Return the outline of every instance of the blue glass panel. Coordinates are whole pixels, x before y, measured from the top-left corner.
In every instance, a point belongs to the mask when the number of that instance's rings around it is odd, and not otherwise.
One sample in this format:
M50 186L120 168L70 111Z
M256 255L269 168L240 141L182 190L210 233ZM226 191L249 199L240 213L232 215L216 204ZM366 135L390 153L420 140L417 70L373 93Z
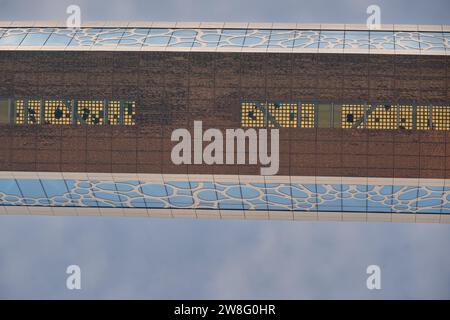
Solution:
M247 30L247 31L243 45L245 47L267 48L270 37L271 31L269 30Z
M196 30L184 29L177 29L179 30L174 30L172 33L172 37L196 38L197 32Z
M89 46L93 45L94 42L98 35L102 30L103 29L93 28L87 28L85 29L81 29L77 31L77 32L69 44L69 46Z
M35 179L18 179L17 182L20 190L25 198L32 198L36 199L41 198L47 198L46 194L44 192L42 185L39 180Z
M144 41L150 30L151 29L132 29L132 30L124 32L120 41L118 45L121 46L138 46L136 47L142 46Z
M219 29L210 29L212 30L206 29L202 29L197 35L195 41L194 46L199 46L201 45L209 47L216 47L221 37L221 30Z
M67 193L68 193L67 187L65 181L60 179L42 179L41 182L44 189L45 193L49 198L57 196L62 196Z
M298 30L296 34L294 44L294 48L297 47L302 48L317 49L319 46L320 35L320 31L318 30Z
M292 30L272 30L270 37L268 48L292 48L294 44L295 34L296 36L296 31Z
M16 180L12 179L0 179L0 192L8 196L9 195L17 197L22 197L22 194L19 188L18 187Z
M373 49L394 49L395 47L394 36L394 32L380 31L370 31L370 48Z
M28 33L27 35L21 43L20 45L23 46L43 46L47 39L49 38L50 34L51 33Z
M445 50L445 45L443 35L443 33L433 32L421 32L420 34L419 32L420 46L421 50Z
M344 31L326 30L322 30L320 33L320 41L319 48L329 48L342 49L344 44Z
M173 31L171 38L168 45L171 46L192 47L194 41L198 31L186 29L188 30L177 30Z
M351 48L368 49L369 47L370 40L369 39L369 31L345 31L345 42L344 47L347 48Z
M398 50L420 50L419 34L416 32L397 32L394 34L395 42L395 49Z
M242 47L244 43L247 30L243 29L224 29L222 32L221 38L219 44L220 47Z
M96 46L107 45L117 45L122 37L124 32L123 30L113 29L104 29L97 37L94 45Z
M16 46L20 44L24 38L26 34L25 33L21 34L11 34L7 32L0 39L0 45L7 46Z
M170 40L170 36L153 36L149 37L145 40L144 45L151 46L167 46Z
M64 34L53 33L53 35L52 33L46 42L45 42L44 46L66 46L69 44L73 37L73 34L64 35Z
M446 33L444 33L444 43L447 51L449 51L450 49L450 33L448 32Z

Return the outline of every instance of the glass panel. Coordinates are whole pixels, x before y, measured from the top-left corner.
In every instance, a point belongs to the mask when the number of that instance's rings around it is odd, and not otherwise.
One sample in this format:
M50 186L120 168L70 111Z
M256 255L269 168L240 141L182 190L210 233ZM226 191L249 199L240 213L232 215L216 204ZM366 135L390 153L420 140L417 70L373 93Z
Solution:
M330 104L318 104L318 127L321 128L330 128L332 123L332 105Z
M222 32L221 38L218 46L221 47L242 47L244 43L247 30L243 29L223 29Z
M41 182L44 188L44 190L46 194L49 198L57 196L61 196L68 192L67 187L64 180L54 179L42 179Z
M221 29L200 29L198 33L195 40L194 46L202 46L213 47L217 46L220 40L221 36Z
M445 50L445 47L444 38L442 33L433 32L421 32L420 34L419 32L420 46L421 50Z
M325 48L342 49L344 45L344 31L333 30L327 31L329 30L322 30L320 33L320 41L319 48Z
M18 179L17 182L20 189L22 193L24 198L31 198L36 199L43 198L47 198L47 197L44 192L43 188L39 180L31 179Z
M450 49L450 33L446 32L448 33L444 33L444 43L447 51L449 51Z
M271 32L270 30L247 30L243 46L245 47L266 48L267 48Z
M102 32L102 29L88 28L84 29L81 29L77 31L77 32L70 43L69 46L91 46L95 41L95 40L100 32Z
M20 44L26 35L26 33L16 34L12 34L14 33L7 31L0 39L0 45L7 46L16 46Z
M3 197L3 200L0 200L0 203L5 201L5 200L9 202L18 201L20 197L21 198L22 198L22 194L19 188L18 189L17 181L14 179L0 179L0 191L6 195L6 197Z
M45 43L44 46L67 46L73 38L74 34L68 33L70 34L67 34L53 33L48 39Z
M182 30L177 30L173 31L169 44L169 46L171 46L192 47L194 41L197 35L197 31L195 30L184 29Z
M167 46L170 40L172 31L171 29L151 29L144 43L145 45L150 46Z
M270 37L268 48L292 48L294 44L294 40L296 35L296 31L294 30L272 30Z
M394 34L395 40L395 49L398 50L420 50L419 34L416 32L397 32Z
M338 104L333 104L333 127L336 128L341 128L342 126L342 106Z
M43 46L47 39L49 38L50 34L51 33L28 33L28 34L21 43L20 45L23 46Z
M369 31L345 31L345 44L344 48L361 49L368 49L370 41L369 36Z
M119 46L138 46L136 47L142 46L150 30L151 29L126 29L119 43Z
M392 32L378 31L370 31L370 48L373 49L395 49L394 38L394 33Z
M94 45L96 46L107 45L117 45L122 37L124 32L124 30L118 29L103 29L103 30L97 37Z
M0 124L8 124L9 122L9 104L8 99L0 99Z
M298 30L296 34L294 44L294 49L295 47L302 48L307 48L314 49L319 47L320 30Z

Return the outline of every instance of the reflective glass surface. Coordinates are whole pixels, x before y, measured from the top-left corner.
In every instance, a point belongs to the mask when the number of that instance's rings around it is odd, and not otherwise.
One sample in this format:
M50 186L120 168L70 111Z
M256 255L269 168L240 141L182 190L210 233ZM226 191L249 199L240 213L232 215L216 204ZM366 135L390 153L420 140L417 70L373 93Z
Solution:
M62 28L0 28L0 46L50 46L89 47L94 46L145 47L149 46L162 47L183 47L187 48L196 47L264 48L305 49L345 49L349 49L396 50L400 53L405 50L422 51L444 51L449 49L450 33L431 32L389 31L328 30L324 29L320 30L304 29L299 30L289 29L285 30L269 29L212 29L154 28L84 28L77 30Z
M141 181L137 180L117 181L81 180L71 179L9 179L1 178L0 183L0 206L92 207L135 208L164 208L181 209L186 208L236 210L266 210L312 212L365 212L388 213L427 213L450 214L450 187L436 186L366 184L278 183L261 182L257 183L206 181Z

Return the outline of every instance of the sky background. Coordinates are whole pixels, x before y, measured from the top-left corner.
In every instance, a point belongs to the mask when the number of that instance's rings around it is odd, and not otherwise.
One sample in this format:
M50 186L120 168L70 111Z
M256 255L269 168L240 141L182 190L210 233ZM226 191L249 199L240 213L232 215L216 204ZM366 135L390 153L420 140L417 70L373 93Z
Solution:
M139 298L219 299L244 298L253 299L378 298L450 298L450 225L377 223L356 223L271 221L159 219L148 218L0 216L0 298ZM432 24L450 24L450 0L400 0L378 1L352 0L340 1L262 0L190 1L186 0L144 1L72 1L10 1L0 0L0 20L66 20L66 6L73 4L81 6L82 20L211 21L366 23L366 8L371 4L380 5L382 23ZM66 267L72 264L80 265L82 273L82 290L66 290ZM366 289L366 267L372 264L380 265L382 273L382 291Z

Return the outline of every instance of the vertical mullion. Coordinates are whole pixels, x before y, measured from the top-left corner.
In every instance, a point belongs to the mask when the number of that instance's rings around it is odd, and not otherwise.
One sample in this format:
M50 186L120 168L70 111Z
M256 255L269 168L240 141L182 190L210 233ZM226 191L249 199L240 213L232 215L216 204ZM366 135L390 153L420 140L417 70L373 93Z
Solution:
M27 125L28 123L28 113L29 103L29 99L27 98L25 99L24 100L24 125Z
M15 112L15 108L14 99L10 98L8 98L8 116L9 124L15 124L15 116L14 118Z
M432 106L430 105L428 105L428 114L430 129L434 129L433 120Z
M75 97L72 101L72 107L71 105L72 113L72 120L71 118L72 125L77 124L78 110L78 102L76 98Z
M103 121L104 125L108 124L108 107L109 103L108 99L104 99L103 102L103 113L104 111L103 117Z
M417 130L417 106L415 103L412 107L412 128L413 130Z
M44 103L44 99L41 98L39 102L39 115L40 113L39 120L39 124L45 124L45 112Z
M120 100L119 106L120 104L119 120L119 125L123 125L124 123L124 110L125 106L124 105L124 101L122 100Z
M313 106L314 110L314 118L313 127L316 128L318 127L318 123L319 109L319 104L315 102L314 102Z

